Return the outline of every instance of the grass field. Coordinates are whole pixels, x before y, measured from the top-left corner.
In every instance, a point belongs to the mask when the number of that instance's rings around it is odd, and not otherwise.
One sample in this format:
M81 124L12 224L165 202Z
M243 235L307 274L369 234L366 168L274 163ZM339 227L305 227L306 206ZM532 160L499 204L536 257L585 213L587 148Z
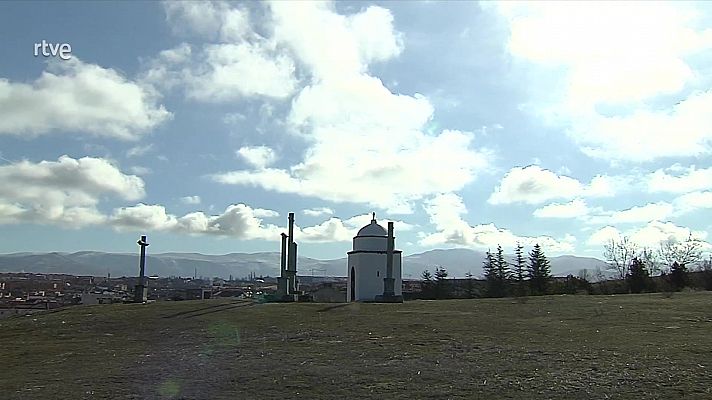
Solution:
M669 299L659 294L607 296L554 296L529 298L525 303L510 299L415 301L398 304L260 304L222 300L76 307L46 314L0 320L0 399L217 399L302 398L307 399L362 398L505 399L648 399L712 398L712 292L678 293Z

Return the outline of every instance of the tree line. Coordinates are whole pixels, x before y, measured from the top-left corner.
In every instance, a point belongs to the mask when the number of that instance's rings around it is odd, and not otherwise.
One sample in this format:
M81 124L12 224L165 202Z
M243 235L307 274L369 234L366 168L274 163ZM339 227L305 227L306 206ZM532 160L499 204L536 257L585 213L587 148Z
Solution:
M547 294L552 277L549 262L540 245L536 244L525 258L524 249L521 244L516 244L514 262L505 261L503 249L499 244L495 253L487 250L483 268L484 287L476 287L471 273L467 273L464 289L465 297L497 297L539 295ZM447 280L448 273L444 267L436 267L433 275L428 269L424 270L421 276L423 283L422 291L423 297L436 299L453 297L453 287Z
M448 271L443 267L437 265L432 273L427 269L421 274L422 284L421 291L416 297L429 299L522 296L552 294L606 294L656 292L673 292L689 287L712 291L712 257L703 260L704 242L690 235L685 241L662 241L657 249L640 246L628 237L612 239L604 245L603 255L609 265L607 270L581 270L578 276L552 277L549 261L540 245L536 243L528 253L524 253L524 247L517 243L512 261L506 261L502 246L498 245L495 252L487 250L483 266L483 279L475 279L471 273L466 273L466 279L448 279Z
M661 242L658 248L641 247L629 237L614 238L604 245L604 256L614 272L618 285L614 290L632 293L653 292L661 291L665 292L678 291L688 287L695 287L707 290L712 290L712 258L703 259L703 248L704 242L693 237L691 233L685 241L668 240ZM692 272L696 272L696 282L692 282L691 278Z

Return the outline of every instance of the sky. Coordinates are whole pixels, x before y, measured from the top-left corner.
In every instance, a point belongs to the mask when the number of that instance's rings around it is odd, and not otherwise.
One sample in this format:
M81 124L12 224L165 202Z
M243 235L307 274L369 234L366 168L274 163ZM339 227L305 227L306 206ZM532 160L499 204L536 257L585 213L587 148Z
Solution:
M519 242L528 249L538 242L548 255L569 254L601 258L605 242L626 235L641 246L657 248L662 241L702 240L706 251L712 247L712 4L705 2L532 2L193 2L0 2L0 253L91 250L135 253L138 235L148 235L152 253L175 251L211 253L278 251L289 212L295 212L300 255L323 259L344 257L357 230L370 221L372 211L382 225L394 220L398 248L408 255L436 248L511 249ZM34 54L35 42L71 45L70 59Z

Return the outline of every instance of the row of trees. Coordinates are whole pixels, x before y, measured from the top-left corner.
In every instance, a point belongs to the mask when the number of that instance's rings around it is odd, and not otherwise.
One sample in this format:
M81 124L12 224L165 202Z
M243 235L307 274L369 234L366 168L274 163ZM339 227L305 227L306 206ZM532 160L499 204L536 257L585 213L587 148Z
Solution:
M582 270L578 277L570 276L564 278L552 279L549 262L540 246L536 244L527 255L520 243L516 246L513 259L507 262L501 246L497 246L496 252L487 251L483 266L484 280L475 280L471 273L466 274L467 279L456 282L448 279L448 272L442 267L436 267L433 274L426 269L423 274L422 298L477 297L496 297L538 295L550 293L588 293L592 294L635 293L661 291L667 292L689 287L712 290L712 258L703 261L704 242L690 236L684 241L668 241L660 243L659 248L641 247L628 237L612 240L604 246L604 255L609 265L608 272L598 269L592 275L590 270ZM696 274L690 274L696 265Z
M619 239L611 239L604 247L604 256L615 272L615 277L625 283L629 292L634 293L662 290L680 290L689 285L689 267L697 265L706 280L712 280L712 260L703 261L702 252L703 242L690 234L685 241L676 241L672 240L661 242L658 249L654 249L639 246L627 236ZM706 282L704 285L706 289L712 288L712 282ZM656 276L660 276L657 282L652 278Z
M528 255L528 262L526 262L521 244L516 244L514 262L510 263L505 260L502 247L498 244L496 254L487 251L483 268L486 285L485 293L487 297L504 297L511 294L518 296L523 296L529 294L540 295L546 293L551 275L549 262L539 244L535 245Z
M529 253L527 259L524 254L524 248L518 244L515 250L514 262L509 262L505 260L502 247L498 245L496 253L487 252L483 268L485 285L484 290L476 290L471 272L467 274L464 291L467 297L475 297L477 291L479 296L490 297L504 297L509 295L522 296L529 294L539 295L547 293L551 274L549 262L540 246L537 243ZM448 273L444 267L436 267L433 273L426 269L421 276L423 283L422 291L425 298L450 298L453 287L447 279Z

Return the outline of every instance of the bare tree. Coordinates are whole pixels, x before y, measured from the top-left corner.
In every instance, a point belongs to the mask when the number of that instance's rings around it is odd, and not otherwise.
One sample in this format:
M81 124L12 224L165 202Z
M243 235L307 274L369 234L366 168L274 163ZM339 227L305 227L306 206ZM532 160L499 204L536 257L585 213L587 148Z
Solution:
M629 238L630 237L625 236L619 239L611 239L609 243L604 246L604 256L608 262L616 271L618 279L624 279L628 273L632 261L636 256L638 252L638 245Z
M652 248L644 247L637 256L644 265L648 271L651 276L659 275L661 272L661 267L658 255Z
M692 265L697 264L702 260L702 246L703 242L699 239L693 238L691 233L685 241L670 240L661 242L659 251L658 252L665 266L669 268L675 263L692 266Z

